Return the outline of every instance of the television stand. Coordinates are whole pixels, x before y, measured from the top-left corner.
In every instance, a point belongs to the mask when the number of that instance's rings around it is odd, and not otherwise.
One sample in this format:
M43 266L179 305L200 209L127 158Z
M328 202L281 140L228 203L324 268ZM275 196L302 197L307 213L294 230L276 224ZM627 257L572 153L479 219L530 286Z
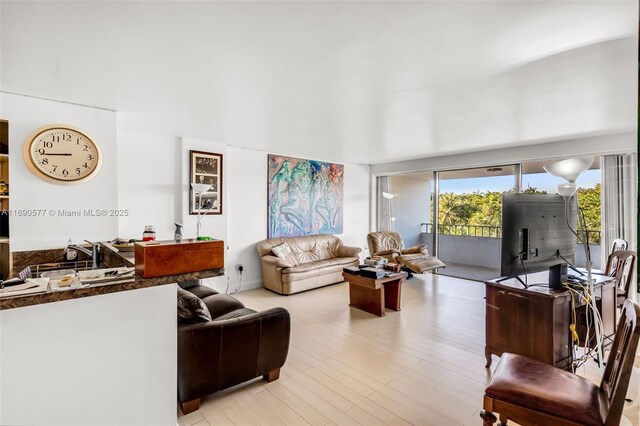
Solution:
M528 273L528 281L533 284L524 290L514 278L499 283L495 280L485 282L486 307L485 352L487 368L491 366L493 355L501 356L506 352L527 356L570 371L574 362L573 353L574 344L569 327L574 321L572 294L566 290L555 290L548 287L548 272ZM615 335L616 321L616 278L605 276L595 276L594 295L598 300L597 307L603 322L602 336L607 340ZM576 328L581 345L593 346L595 338L593 329L586 326L594 321L588 309L581 300L575 299Z

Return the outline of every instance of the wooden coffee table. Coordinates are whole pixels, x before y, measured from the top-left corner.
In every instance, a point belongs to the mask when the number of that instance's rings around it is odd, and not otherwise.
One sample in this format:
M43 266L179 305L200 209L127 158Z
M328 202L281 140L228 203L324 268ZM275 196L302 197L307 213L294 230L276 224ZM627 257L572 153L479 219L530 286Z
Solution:
M385 307L396 311L400 311L401 292L401 286L408 275L406 272L400 272L388 277L377 279L369 278L358 275L349 274L343 272L343 279L349 283L350 304L348 305L356 308L381 317L385 315Z

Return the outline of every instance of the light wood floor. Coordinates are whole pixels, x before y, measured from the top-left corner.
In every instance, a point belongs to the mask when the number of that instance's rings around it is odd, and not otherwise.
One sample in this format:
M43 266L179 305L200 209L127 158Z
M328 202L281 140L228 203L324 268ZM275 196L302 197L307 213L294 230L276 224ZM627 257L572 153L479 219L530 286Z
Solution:
M200 410L183 417L178 409L180 426L233 425L382 425L480 425L479 411L482 405L482 397L490 374L484 367L484 287L481 283L448 277L428 274L416 276L402 284L402 312L387 311L385 317L379 318L348 306L348 286L344 283L290 296L280 296L263 289L251 290L234 295L248 307L258 310L281 305L290 311L292 319L291 347L279 380L266 384L261 378L202 399ZM638 407L636 402L628 411L637 418ZM499 359L494 358L493 368Z

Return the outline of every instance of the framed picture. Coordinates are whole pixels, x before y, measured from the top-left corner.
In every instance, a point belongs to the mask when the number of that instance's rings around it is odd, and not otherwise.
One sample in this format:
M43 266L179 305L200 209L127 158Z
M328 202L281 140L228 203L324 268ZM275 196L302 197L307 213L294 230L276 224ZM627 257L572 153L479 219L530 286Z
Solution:
M298 236L322 234L341 234L343 230L343 221L344 165L279 155L268 154L268 238Z
M190 194L190 215L205 214L222 214L222 154L204 152L190 150L190 180L189 184ZM204 184L209 185L209 189L199 198L190 183Z

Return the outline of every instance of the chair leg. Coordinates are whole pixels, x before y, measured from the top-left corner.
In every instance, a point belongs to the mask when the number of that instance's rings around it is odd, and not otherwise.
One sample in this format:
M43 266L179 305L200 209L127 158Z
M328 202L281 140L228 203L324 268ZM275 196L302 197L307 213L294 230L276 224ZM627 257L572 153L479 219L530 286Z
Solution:
M506 415L501 414L499 415L500 421L499 426L507 426L508 422L508 419Z
M272 370L268 373L263 375L263 379L267 382L271 382L276 380L279 378L280 372L280 368Z
M483 410L480 412L480 416L483 420L483 426L491 426L498 420L496 416L491 412L490 412Z
M181 410L184 415L186 415L195 411L199 409L200 403L200 398L198 398L193 400L182 403L180 403Z

